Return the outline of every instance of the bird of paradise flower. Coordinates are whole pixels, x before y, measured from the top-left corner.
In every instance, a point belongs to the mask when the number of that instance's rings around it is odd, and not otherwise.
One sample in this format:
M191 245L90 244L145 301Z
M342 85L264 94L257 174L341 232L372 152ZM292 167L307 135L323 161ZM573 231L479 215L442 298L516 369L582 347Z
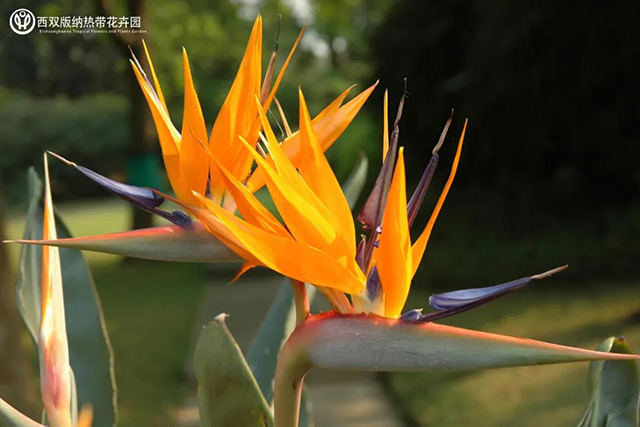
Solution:
M328 298L333 308L331 312L311 316L303 291L295 293L299 325L280 352L275 381L275 420L277 426L297 426L302 382L305 374L313 366L337 369L392 371L396 370L463 369L571 362L585 360L639 358L634 355L615 355L439 325L434 320L459 313L489 302L523 287L533 281L548 277L566 268L565 266L491 287L467 289L434 295L428 300L434 312L423 314L421 309L403 312L413 277L423 256L432 230L453 182L458 166L467 125L465 121L449 177L426 226L416 241L412 243L409 231L438 163L438 152L451 123L449 119L415 192L408 202L406 196L404 149L398 146L399 122L404 99L401 103L392 134L388 138L388 123L384 125L383 164L374 188L358 218L369 235L355 244L355 227L347 201L315 135L304 96L299 90L301 153L307 161L296 167L285 154L277 140L259 100L255 99L262 125L262 155L241 137L244 148L255 160L281 217L281 222L209 152L223 175L227 190L236 202L240 216L224 209L201 193L192 192L199 201L198 207L173 198L201 221L210 232L246 260L246 265L262 265L293 279L294 288L310 283ZM385 93L385 116L388 101Z
M432 321L474 308L566 268L562 267L492 287L468 289L431 296L429 303L435 311L425 314L420 310L404 310L411 283L456 174L466 130L465 122L449 177L426 226L414 243L409 232L438 163L438 151L450 126L448 121L414 195L407 201L403 147L399 147L399 122L403 105L402 101L390 137L387 117L388 103L386 94L382 169L358 219L367 235L356 244L356 231L349 206L324 153L354 117L374 86L341 107L348 92L342 94L312 121L301 89L299 93L300 130L279 143L265 115L273 92L260 85L257 52L261 42L260 21L258 17L237 78L212 131L209 144L185 54L185 111L181 135L171 124L155 72L150 62L153 86L134 57L134 69L149 102L155 120L170 181L178 198L117 183L75 164L69 163L109 190L144 209L160 214L179 225L146 231L78 239L48 240L28 243L63 246L120 253L139 252L150 258L184 260L224 260L233 258L221 253L220 241L245 262L239 274L254 266L265 266L292 279L294 288L301 290L306 282L315 286L331 303L333 311L311 316L303 290L295 293L299 325L280 352L275 381L275 419L277 426L296 426L303 377L312 366L340 369L379 370L467 369L595 360L638 359L636 355L602 353L440 325ZM253 193L265 183L283 221L278 220ZM191 215L160 211L158 207L166 197L181 206ZM201 231L195 241L191 232L180 232L181 228L196 228Z

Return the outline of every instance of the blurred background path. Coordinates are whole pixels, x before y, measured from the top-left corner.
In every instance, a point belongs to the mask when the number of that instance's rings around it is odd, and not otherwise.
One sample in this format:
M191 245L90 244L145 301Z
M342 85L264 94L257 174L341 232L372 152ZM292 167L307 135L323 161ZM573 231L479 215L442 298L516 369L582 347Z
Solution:
M306 380L311 399L315 427L343 426L348 427L398 427L403 425L377 376L371 373L353 373L321 370L312 370ZM211 278L203 300L193 340L192 349L198 337L201 327L222 312L229 314L227 325L244 352L247 350L279 287L283 281L282 277L262 272L232 285L227 285L233 271L216 271L211 274ZM181 427L199 427L198 407L194 388L194 394L188 397L183 405L174 412L176 424ZM318 297L314 307L315 311L323 309L322 298Z

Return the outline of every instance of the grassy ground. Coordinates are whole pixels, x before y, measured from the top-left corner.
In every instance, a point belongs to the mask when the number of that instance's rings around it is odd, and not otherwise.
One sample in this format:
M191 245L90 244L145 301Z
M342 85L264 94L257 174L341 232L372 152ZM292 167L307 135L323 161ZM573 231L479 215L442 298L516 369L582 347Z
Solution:
M184 378L184 369L200 297L204 290L205 274L203 265L153 262L123 262L121 257L86 252L102 302L106 320L115 355L115 366L120 416L120 426L162 426L171 425L170 418L172 409L181 404L188 386ZM127 229L129 210L124 203L116 201L63 205L59 205L59 211L74 235L79 236ZM22 234L23 220L17 216L9 219L7 230L7 238L17 238ZM14 266L17 259L17 245L10 253Z
M558 426L575 425L588 402L586 384L588 364L583 363L564 365L543 366L467 372L393 374L389 379L401 405L419 425L458 426L464 425L485 426ZM562 344L593 348L609 335L624 335L635 350L640 351L640 283L593 283L579 287L573 292L554 289L553 279L548 279L518 294L511 295L489 305L450 319L444 323L486 331L538 339ZM428 295L424 293L413 293L409 305L415 307L424 306Z

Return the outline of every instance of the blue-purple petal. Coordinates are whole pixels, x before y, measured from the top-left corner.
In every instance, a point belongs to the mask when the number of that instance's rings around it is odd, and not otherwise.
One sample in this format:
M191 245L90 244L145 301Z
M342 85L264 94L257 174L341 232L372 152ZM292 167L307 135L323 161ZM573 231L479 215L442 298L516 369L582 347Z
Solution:
M103 188L133 205L141 209L159 216L169 221L186 229L192 228L192 221L190 217L183 212L177 211L168 212L157 208L166 200L162 196L158 195L155 191L149 188L133 186L115 181L87 168L70 161L54 153L49 153L68 165L71 166Z
M406 80L405 83L405 91L400 101L392 133L390 139L389 148L380 172L377 178L372 191L357 218L362 225L364 230L372 231L364 250L363 265L368 266L371 259L374 247L377 241L377 237L380 232L379 228L382 222L397 156L399 133L399 122L401 118L406 94Z
M132 203L144 208L151 209L160 206L165 200L161 197L156 195L151 189L124 184L108 178L97 173L85 167L75 164L75 168L84 175L108 191Z
M380 277L376 266L374 265L371 269L369 275L368 275L366 284L367 288L367 295L370 301L374 301L378 298L380 294L381 286Z
M481 288L476 288L466 289L443 293L439 294L435 294L429 297L429 305L436 310L443 310L455 308L464 305L488 299L493 299L497 296L501 296L519 289L533 281L532 277L526 277L502 284Z
M387 154L373 188L369 196L365 202L357 218L367 230L374 230L381 224L383 215L396 161L399 136L399 122L401 117L404 104L405 95L403 95L400 102L391 137Z
M422 309L412 309L402 314L400 318L403 320L412 321L418 321L421 319L422 315Z
M423 322L433 321L442 318L451 316L485 304L524 287L528 284L535 280L540 280L551 276L569 267L566 265L548 271L541 274L526 277L502 284L489 287L467 289L432 295L429 299L429 303L431 307L439 311L422 315L419 320Z

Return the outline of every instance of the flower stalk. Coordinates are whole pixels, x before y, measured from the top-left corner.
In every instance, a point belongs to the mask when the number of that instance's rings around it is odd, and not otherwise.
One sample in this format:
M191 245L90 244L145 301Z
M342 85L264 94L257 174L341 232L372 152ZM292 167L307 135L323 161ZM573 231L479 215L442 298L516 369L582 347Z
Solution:
M276 427L298 427L303 383L305 375L312 367L306 353L303 339L297 339L298 333L298 329L296 329L289 338L279 353L275 376L274 389L274 418ZM304 328L304 323L297 328Z
M310 313L310 304L307 292L305 283L297 280L291 279L290 281L292 289L296 313L296 325L300 325L306 320Z

